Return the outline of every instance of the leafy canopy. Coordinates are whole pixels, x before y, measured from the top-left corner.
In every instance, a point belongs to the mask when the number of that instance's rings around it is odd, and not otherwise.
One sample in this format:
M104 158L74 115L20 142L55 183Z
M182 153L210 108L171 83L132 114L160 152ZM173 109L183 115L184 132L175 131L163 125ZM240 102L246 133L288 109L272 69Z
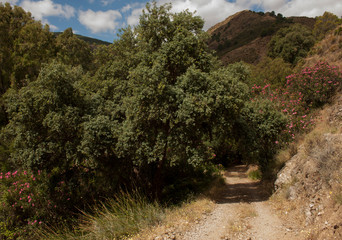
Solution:
M287 28L283 28L278 31L275 36L273 36L269 44L269 48L268 57L274 58L281 57L286 62L290 63L294 65L302 58L306 56L308 52L315 43L315 39L312 33L309 29L302 25L298 24L295 24Z
M323 12L325 13L321 16L317 17L316 22L314 27L313 32L315 36L318 40L322 40L327 32L328 32L335 29L338 25L342 23L342 20L332 13L328 12Z

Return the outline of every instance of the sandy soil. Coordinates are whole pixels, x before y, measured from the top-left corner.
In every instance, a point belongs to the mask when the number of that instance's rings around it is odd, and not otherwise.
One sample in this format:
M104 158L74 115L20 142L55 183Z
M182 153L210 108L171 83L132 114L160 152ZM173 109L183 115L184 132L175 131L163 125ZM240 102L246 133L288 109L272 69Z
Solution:
M177 239L190 240L204 240L229 239L271 240L280 239L284 240L289 239L293 240L302 239L289 223L283 222L274 212L272 208L268 203L268 197L261 185L260 182L249 179L246 173L248 167L241 165L227 170L225 174L225 179L227 183L227 187L217 202L214 211L208 216L193 226L191 230L177 237Z

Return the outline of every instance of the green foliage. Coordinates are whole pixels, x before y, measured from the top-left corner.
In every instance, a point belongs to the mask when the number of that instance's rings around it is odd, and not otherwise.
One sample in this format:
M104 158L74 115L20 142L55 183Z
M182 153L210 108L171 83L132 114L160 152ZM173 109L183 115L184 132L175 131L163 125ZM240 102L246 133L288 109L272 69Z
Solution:
M273 159L274 155L280 147L283 139L281 133L286 129L286 125L288 121L284 114L275 109L274 105L275 104L268 100L257 99L248 103L244 109L241 124L239 131L242 137L241 140L242 141L239 147L239 152L243 154L243 158L249 162L256 163L261 167L261 171L265 172Z
M11 158L19 165L35 169L52 169L56 166L69 166L79 159L77 149L79 134L78 128L81 121L82 107L82 100L79 95L77 90L73 87L73 82L80 76L81 72L77 69L71 69L59 64L54 63L43 68L37 80L20 89L19 91L12 90L7 93L5 97L5 101L9 118L9 124L3 129L3 136L14 150L11 154Z
M248 173L248 177L253 180L261 180L262 178L262 173L258 170L254 170Z
M283 28L278 31L275 36L274 35L269 43L269 50L268 54L271 58L275 58L280 57L286 62L290 63L294 65L302 58L305 57L315 42L315 39L313 35L310 30L303 26L298 24L295 24L287 28Z
M136 190L131 193L121 192L116 195L115 198L108 201L93 208L93 214L88 214L84 213L82 217L82 222L74 231L64 230L63 233L41 231L41 233L45 239L77 239L81 240L100 239L124 239L137 233L143 229L159 222L164 218L164 209L156 202L151 202L146 199L143 194L142 194Z
M37 238L33 229L37 230L49 224L56 224L63 220L63 214L68 214L72 213L67 210L70 205L71 192L65 192L65 182L59 182L54 190L58 193L52 197L49 193L48 177L46 173L41 171L36 172L28 171L13 171L15 172L0 173L0 188L1 192L0 197L0 220L1 224L0 233L0 238L11 239L32 239ZM63 201L63 205L59 204Z
M251 70L251 66L241 61L236 63L230 64L226 67L231 76L237 80L244 83L249 84L249 81L252 69Z
M73 66L82 66L86 70L91 70L92 56L90 46L85 42L74 35L71 28L67 28L62 34L58 35L56 39L57 57L58 60L65 64Z
M318 40L319 40L323 39L327 32L328 33L330 31L335 29L338 25L342 23L341 19L340 19L335 15L332 13L328 12L324 12L324 14L323 15L316 18L316 22L313 31L313 33Z
M147 4L137 26L122 30L117 40L111 45L98 47L93 54L89 46L77 38L69 28L53 39L47 27L43 27L20 8L0 5L2 24L0 39L1 83L5 111L3 121L5 126L1 130L1 171L11 171L11 178L0 182L2 210L0 229L2 236L13 237L14 232L31 231L32 226L40 221L48 226L62 222L69 224L69 217L80 210L86 210L90 204L116 194L122 185L130 190L137 183L150 198L170 202L180 202L184 196L202 189L216 172L212 162L229 164L236 160L259 163L262 173L271 165L273 156L283 141L287 119L271 101L256 98L251 100L248 85L266 81L282 86L284 82L284 76L291 72L290 63L296 62L312 38L303 27L297 26L280 31L278 38L281 44L274 40L274 46L282 46L281 54L291 48L297 50L286 64L281 58L272 59L267 58L255 68L241 62L222 68L207 46L208 36L202 29L204 24L203 20L188 11L172 13L170 4L159 6L155 3ZM94 214L85 216L85 223L71 236L94 240L96 233L101 232L103 238L113 238L125 236L159 220L163 212L158 204L148 202L144 196L118 193L116 200L93 210ZM248 38L241 42L247 35L259 36L259 31L243 33L229 43L229 48L252 40ZM17 184L25 184L26 203L17 209L15 202L21 201L19 188L14 189ZM16 170L42 173L41 178L13 174ZM275 28L288 23L278 14ZM255 87L265 95L270 89ZM324 70L322 75L337 76ZM50 204L57 205L51 209Z
M82 40L87 43L91 46L96 48L99 47L103 46L107 46L111 44L110 42L104 41L97 39L81 35L77 34L73 34L77 37L81 40ZM63 33L64 32L53 32L54 36L56 37Z
M170 6L166 5L159 7L155 5L147 5L147 10L141 17L139 25L134 30L128 29L123 32L123 37L114 44L115 53L112 60L106 70L100 68L96 75L99 79L108 81L123 90L112 100L122 103L121 108L116 111L125 116L117 120L120 124L116 153L127 159L132 159L135 165L143 172L147 169L153 170L150 178L154 194L159 195L163 181L163 174L166 169L184 162L196 166L204 162L208 161L207 146L204 141L213 121L217 123L221 121L233 121L239 110L243 104L238 95L242 86L233 84L232 79L225 79L224 72L209 73L216 65L205 43L207 36L202 30L203 20L186 11L181 13L170 13ZM120 62L116 56L120 56Z
M260 61L256 66L251 66L252 69L248 84L251 86L255 84L260 85L267 83L271 84L273 88L285 87L286 81L286 76L287 76L293 73L290 63L286 63L282 58L277 58L273 59L266 57Z
M54 57L54 48L53 36L50 32L49 27L46 25L43 29L40 22L36 22L32 21L32 22L23 26L14 42L14 50L12 54L14 65L13 63L12 83L13 87L19 88L27 84L28 81L34 81L37 77L41 68L41 64L47 62Z
M14 87L20 87L24 85L29 81L35 80L38 75L42 63L46 62L51 58L54 53L53 36L50 32L48 26L43 27L41 23L33 20L30 13L26 13L22 8L15 6L13 8L7 3L4 5L0 4L0 55L0 93L4 93L11 85Z

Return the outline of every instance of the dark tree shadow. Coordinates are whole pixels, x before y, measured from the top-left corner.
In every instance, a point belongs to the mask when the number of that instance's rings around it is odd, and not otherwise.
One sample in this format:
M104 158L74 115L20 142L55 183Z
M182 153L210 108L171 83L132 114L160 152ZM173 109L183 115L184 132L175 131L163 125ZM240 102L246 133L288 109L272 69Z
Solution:
M266 201L270 196L268 192L263 189L262 185L260 181L247 181L245 184L244 181L239 181L239 179L244 179L248 176L246 176L247 167L244 165L239 165L231 168L225 173L225 177L232 179L237 179L237 183L231 182L233 183L227 183L226 189L216 200L217 203L221 204L225 203L254 202Z

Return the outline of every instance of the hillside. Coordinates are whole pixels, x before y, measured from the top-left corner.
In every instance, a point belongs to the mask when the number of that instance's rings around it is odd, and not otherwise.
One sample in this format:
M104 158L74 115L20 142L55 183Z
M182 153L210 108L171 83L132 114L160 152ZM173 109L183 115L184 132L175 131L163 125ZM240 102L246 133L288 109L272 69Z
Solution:
M324 108L320 114L321 121L311 133L304 137L303 141L295 150L295 155L293 155L279 174L276 183L276 192L273 197L276 208L279 210L279 215L283 216L287 221L297 223L302 232L306 232L310 239L342 239L342 222L341 218L342 212L342 166L341 162L342 154L342 95L340 94L335 100L333 104Z
M229 17L225 20L215 25L208 30L208 33L212 36L208 43L209 47L217 52L217 54L224 64L227 64L239 61L243 61L254 64L258 63L267 52L267 45L273 35L281 28L289 26L292 24L298 23L306 26L312 29L315 22L314 18L302 17L295 17L285 18L280 14L276 15L273 13L263 13L261 12L257 13L252 11L244 10Z
M302 140L292 146L290 155L287 156L287 161L283 169L278 173L278 177L275 183L276 191L273 197L274 206L279 210L279 214L287 221L297 223L302 232L306 233L306 239L342 239L342 222L341 218L342 212L342 125L342 92L338 92L331 104L327 104L318 114L316 118L317 123L314 129L308 134L302 137ZM317 43L311 52L311 55L306 58L300 67L312 67L317 61L327 61L333 65L338 66L341 70L342 64L342 41L341 26L326 36L323 40Z
M303 62L304 67L310 66L314 64L319 61L326 61L330 63L331 65L335 65L339 67L340 68L342 68L342 25L333 31L325 38L314 46L309 55Z
M74 35L76 36L80 39L90 44L91 45L110 45L111 43L97 39L81 35L77 34ZM61 34L63 33L61 32L54 32L54 34L56 37Z

